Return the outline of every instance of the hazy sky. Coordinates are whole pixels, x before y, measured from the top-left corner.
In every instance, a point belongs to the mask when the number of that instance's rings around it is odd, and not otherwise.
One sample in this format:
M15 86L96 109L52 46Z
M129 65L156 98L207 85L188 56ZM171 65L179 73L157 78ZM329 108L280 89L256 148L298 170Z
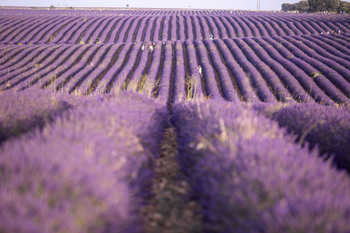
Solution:
M148 1L140 0L0 0L0 5L9 6L41 6L48 7L51 5L63 7L68 6L79 7L77 6L86 7L125 7L127 3L132 7L140 7L163 8L187 8L191 5L191 8L222 9L232 9L257 10L257 0L169 0L171 1L163 0L146 0ZM261 0L261 10L281 10L281 3L295 3L300 0Z

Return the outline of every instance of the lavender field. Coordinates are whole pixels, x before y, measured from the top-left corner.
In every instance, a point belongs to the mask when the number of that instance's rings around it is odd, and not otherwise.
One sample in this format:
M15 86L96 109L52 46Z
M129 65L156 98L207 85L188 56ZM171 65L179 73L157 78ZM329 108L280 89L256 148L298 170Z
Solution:
M350 14L301 14L245 11L178 9L120 9L82 10L4 9L0 10L0 233L103 232L267 232L346 233L350 231Z

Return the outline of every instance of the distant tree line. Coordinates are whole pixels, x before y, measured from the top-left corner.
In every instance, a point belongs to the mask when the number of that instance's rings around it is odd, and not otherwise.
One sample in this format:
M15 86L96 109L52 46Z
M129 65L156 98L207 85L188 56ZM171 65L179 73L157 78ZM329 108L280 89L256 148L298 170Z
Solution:
M282 4L282 10L285 11L289 11L310 12L321 12L325 11L332 12L341 12L346 11L344 12L350 13L350 2L343 1L337 0L301 0L300 2L292 4L288 3L286 3Z

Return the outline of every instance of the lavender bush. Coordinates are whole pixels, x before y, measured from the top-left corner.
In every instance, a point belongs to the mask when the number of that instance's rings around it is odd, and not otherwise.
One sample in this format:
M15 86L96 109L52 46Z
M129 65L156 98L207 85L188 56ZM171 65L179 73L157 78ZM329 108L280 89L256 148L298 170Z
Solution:
M337 167L345 169L350 173L350 143L350 110L346 107L334 107L315 104L293 104L287 105L256 106L257 110L264 115L278 122L280 127L286 127L289 133L297 135L296 142L303 145L307 142L311 149L316 146L319 148L320 154L327 158L331 156L337 166Z
M173 122L177 129L179 145L179 158L180 166L192 187L192 198L202 204L203 223L205 232L346 232L350 230L348 223L350 219L350 181L347 175L332 168L330 163L325 162L317 156L317 150L310 151L295 144L293 137L287 135L285 131L278 128L277 124L263 117L256 115L250 106L214 101L175 105L174 111Z
M10 90L12 91L0 92L0 143L11 137L15 137L20 135L25 132L37 127L41 128L51 121L70 107L76 101L74 97L65 98L56 93L49 92L45 91L29 90L21 92L17 92Z
M151 158L158 155L158 145L162 134L162 130L166 115L162 110L164 106L141 96L127 93L119 93L102 97L96 97L77 106L60 117L53 123L40 130L35 131L18 139L4 143L0 151L0 194L1 198L0 207L0 232L139 232L143 225L142 220L137 213L147 196L152 175L149 162Z

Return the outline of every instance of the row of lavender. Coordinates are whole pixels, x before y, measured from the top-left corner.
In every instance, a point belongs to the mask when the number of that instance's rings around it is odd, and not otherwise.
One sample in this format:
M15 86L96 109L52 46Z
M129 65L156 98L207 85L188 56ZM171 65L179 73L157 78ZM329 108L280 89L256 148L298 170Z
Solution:
M203 232L326 232L346 233L350 231L350 197L350 181L345 172L338 171L327 161L318 157L319 151L315 149L311 151L294 143L295 138L289 135L275 123L255 113L250 105L231 103L220 101L208 101L206 102L191 102L187 104L181 103L174 106L172 121L177 128L180 166L192 188L192 199L201 203L203 218ZM336 154L324 154L339 166L350 170L349 144L350 136L350 110L313 104L298 104L286 106L269 104L265 106L255 106L259 111L276 120L298 136L297 141L307 140L314 146L319 146L321 151Z
M91 16L87 15L71 16L64 16L59 14L50 16L20 16L6 15L0 16L0 44L37 43L67 43L71 44L96 43L139 42L172 41L199 40L207 38L211 35L215 38L223 38L264 37L288 35L289 36L300 35L344 33L350 32L350 17L346 16L322 16L316 17L282 14L262 14L237 16L225 15L197 15L183 16L179 15L169 16Z
M0 48L1 59L0 64L0 90L14 89L21 90L37 86L80 95L88 95L94 93L108 93L112 90L122 88L147 93L164 101L177 102L185 99L202 98L224 99L231 101L266 102L315 102L327 104L348 104L350 96L350 54L348 38L348 34L297 36L234 39L193 41L159 42L148 45L141 42L137 43L127 43L88 45L38 45L4 46Z
M337 168L346 169L350 175L350 144L348 143L350 140L350 124L349 126L350 113L349 108L341 108L328 106L324 106L316 104L293 104L289 105L283 104L272 105L266 104L258 104L253 107L257 113L261 114L273 120L278 122L279 126L287 129L288 133L296 136L295 142L310 149L317 148L325 160L331 159Z
M73 96L40 90L16 92L9 91L0 93L0 108L1 112L0 123L0 135L4 136L1 141L0 156L0 232L33 233L70 232L142 232L144 224L141 212L151 194L151 185L153 177L151 160L159 155L159 145L164 129L167 114L164 107L153 99L148 99L134 94L124 93L94 97L77 98Z

